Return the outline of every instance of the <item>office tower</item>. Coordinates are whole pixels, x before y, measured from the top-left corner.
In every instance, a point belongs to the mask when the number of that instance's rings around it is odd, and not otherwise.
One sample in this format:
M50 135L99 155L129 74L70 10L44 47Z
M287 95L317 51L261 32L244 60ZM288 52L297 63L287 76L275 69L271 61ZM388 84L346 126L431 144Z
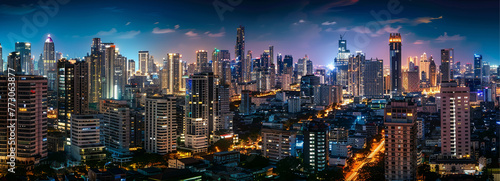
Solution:
M2 46L0 42L0 72L3 72L4 70L4 64L2 50Z
M176 111L176 104L177 98L173 96L158 96L160 95L146 98L145 115L145 128L144 132L145 136L144 145L144 149L149 153L156 153L162 155L164 155L170 152L176 151L176 145L177 139L176 128L177 130L176 119L177 114Z
M490 75L490 67L489 63L485 62L483 62L482 69L482 81L481 81L483 85L485 85L491 82L489 81Z
M102 91L101 93L102 86L102 82L101 78L102 74L102 66L104 63L104 58L102 46L100 38L93 38L92 43L90 56L86 56L86 61L88 61L90 65L89 65L90 80L89 103L90 108L94 110L98 110L99 108L98 103L99 105L99 100L102 96Z
M126 86L128 82L127 65L128 61L126 57L120 54L120 53L117 47L116 49L115 56L116 57L113 66L113 74L114 72L113 79L114 90L113 95L114 99L122 99L124 95L125 87ZM151 73L156 75L156 72Z
M248 50L245 61L244 66L244 70L243 74L244 72L245 81L248 82L252 81L252 78L251 73L253 69L252 68L252 51L250 50Z
M184 134L185 138L185 146L191 149L195 152L202 152L207 150L210 137L217 126L216 124L219 120L218 110L216 109L219 105L218 99L218 78L213 75L213 73L202 73L193 75L187 80L186 95L186 110L184 126L185 130Z
M144 144L145 126L145 108L143 107L139 107L135 106L135 108L131 109L130 116L130 127L131 132L130 139L130 147L132 148L136 148L141 147L139 148L144 148Z
M43 63L43 67L39 67L39 70L44 73L41 75L48 75L47 72L50 71L55 71L56 65L57 65L57 61L56 56L54 43L52 39L49 34L46 40L45 39L43 55L44 55ZM50 86L49 89L50 90L51 90Z
M280 52L279 54L278 52L277 59L277 71L278 75L281 75L285 72L283 72L284 70L284 66L283 57Z
M88 113L89 109L89 63L85 61L78 61L75 63L74 70L74 83L73 90L74 100L74 107L73 114L79 115L80 114L84 114Z
M471 134L470 129L470 117L469 88L458 86L454 80L450 82L442 82L440 94L437 98L442 105L440 110L441 116L441 154L444 156L449 156L457 158L467 158L471 155L472 151L470 148L471 144L470 139Z
M420 75L418 71L404 71L402 75L403 81L402 80L403 87L403 91L408 93L411 92L419 92L419 85L418 83L420 79Z
M301 111L301 101L300 97L293 97L289 98L287 102L288 102L288 112L291 113L297 113Z
M300 58L297 62L295 69L296 69L297 74L297 78L300 78L301 76L305 76L307 72L306 58Z
M274 61L274 46L270 45L269 46L269 52L270 60L270 64L275 64Z
M148 62L150 57L149 56L149 51L139 51L138 56L139 66L139 70L141 73L141 75L147 75L148 67Z
M386 105L384 118L385 134L385 178L388 180L415 180L417 167L416 163L417 159L417 122L416 124L417 116L417 105L409 99L407 100L401 97L395 97Z
M262 138L263 142L262 147L263 156L269 158L269 162L276 164L280 160L293 155L292 154L293 148L295 144L295 139L296 135L291 131L273 128L264 128L261 130Z
M116 89L114 80L115 80L115 71L116 51L116 46L115 45L110 43L111 44L106 44L104 47L104 64L102 84L102 99L117 99L117 95L115 95L115 89Z
M204 50L199 50L197 51L196 52L196 61L197 71L195 72L199 73L209 71L212 71L212 67L213 69L214 71L218 71L218 64L217 60L212 60L212 66L208 71L209 66L208 61L208 52ZM213 58L215 52L219 50L215 49L212 56Z
M57 71L58 69L57 76L58 84L57 93L57 103L58 113L57 122L58 120L57 127L58 129L67 133L69 133L71 124L70 122L72 113L73 115L75 97L74 93L74 88L75 84L74 80L75 76L75 60L70 60L62 59L57 61Z
M73 115L71 118L71 133L70 160L83 163L90 161L100 161L106 159L105 147L100 141L100 121L97 115Z
M440 71L442 75L442 77L441 81L443 82L447 82L453 79L452 75L451 68L453 64L454 55L454 51L453 48L449 48L451 49L441 49L441 69Z
M231 85L232 78L231 75L231 64L229 60L227 60L222 62L222 73L220 77L220 79L221 83L227 85Z
M369 60L365 60L362 67L361 74L362 75L361 82L362 80L361 87L361 95L368 97L379 97L383 96L384 92L384 88L383 65L383 60L381 59L371 59Z
M306 54L307 61L306 62L306 75L312 75L313 73L313 64L311 60L307 57L307 56Z
M342 34L338 43L339 45L338 52L337 56L334 61L335 72L334 81L335 85L339 85L346 86L348 85L348 63L350 55L350 50L347 49L347 45L346 40L344 40Z
M7 68L5 71L4 75L7 75L8 73L12 73L16 75L22 75L24 74L22 70L22 64L20 54L19 52L11 52L7 58Z
M243 72L245 72L241 69L244 67L247 67L248 62L247 61L243 61L245 57L244 52L245 54L245 29L244 27L240 25L237 29L237 33L235 49L235 60L236 62L240 62L240 66L238 67L237 78L238 82L242 82L243 78Z
M130 138L131 129L130 118L130 111L126 100L101 100L100 107L100 112L102 115L100 122L100 138L101 142L106 148L106 149L112 153L115 160L122 160L125 156L129 154Z
M285 55L283 62L284 66L283 69L284 67L283 73L293 74L293 59L292 55Z
M478 54L474 54L474 77L475 79L479 79L480 81L482 74L482 66L483 64L482 59L482 55Z
M403 91L402 88L402 81L401 72L402 74L401 67L402 69L401 62L401 54L402 56L401 48L402 44L401 43L401 35L398 33L391 33L390 36L389 43L390 41L389 47L390 45L390 65L391 87L391 93L394 94L399 94Z
M246 90L242 90L241 97L241 103L239 109L240 113L243 113L245 115L250 115L251 111L251 95L250 97L251 91Z
M44 75L43 72L44 74L43 70L44 72L43 68L44 64L43 58L43 54L41 53L39 56L37 63L36 63L38 68L36 72L38 76L39 75L43 76Z
M7 76L0 77L0 108L0 134L1 138L0 143L0 160L2 169L11 168L6 163L11 157L6 156L13 151L16 155L16 170L21 169L31 170L43 160L47 157L48 153L47 148L47 79L41 76L32 76L18 75L13 82L9 81ZM15 147L8 144L9 138L12 138L12 134L15 134ZM17 111L8 111L8 107L12 108L10 104L15 104ZM11 98L9 88L15 88L15 95ZM8 127L15 124L13 129ZM15 102L9 99L14 98ZM18 119L13 122L12 119ZM15 85L9 84L10 83L15 83ZM13 115L12 117L6 115ZM10 149L15 148L15 150Z
M19 52L19 57L20 57L22 73L25 75L33 75L33 63L31 59L31 44L26 42L16 42L15 45L15 51L18 52Z
M331 85L325 84L322 84L314 86L314 99L313 103L317 106L328 106L332 104L333 102L334 96L333 92L334 93L332 89L334 87Z
M269 52L268 50L264 50L264 51L260 58L261 63L260 64L260 68L264 69L265 71L269 66L270 68L270 57Z
M431 56L431 61L429 65L429 80L431 87L436 87L437 85L437 71L436 67L437 68L433 58Z
M154 66L155 68L154 62L154 58L153 56L149 56L149 58L147 60L147 71L148 75L156 71L153 70L155 69Z
M361 94L360 86L361 82L362 74L361 68L363 63L365 60L365 56L362 52L358 51L355 56L351 56L349 57L348 66L348 91L351 95L356 96L360 96Z
M301 96L312 97L314 96L314 86L320 85L320 82L319 77L318 77L314 75L306 75L301 78L300 89L300 94Z
M162 78L166 78L166 81L165 79L161 80L163 85L167 85L161 87L166 88L167 95L168 94L180 94L183 92L184 88L182 83L183 69L182 65L181 60L182 55L178 53L169 53L163 67L164 70L161 72L166 73L166 75L162 75Z
M304 154L304 164L311 168L312 173L316 173L325 170L328 166L329 159L329 155L328 136L329 128L328 124L322 122L312 121L305 124L303 128L304 142L304 148L303 146Z
M128 62L128 74L130 78L132 76L135 75L136 71L135 73L135 61L133 59L129 59Z

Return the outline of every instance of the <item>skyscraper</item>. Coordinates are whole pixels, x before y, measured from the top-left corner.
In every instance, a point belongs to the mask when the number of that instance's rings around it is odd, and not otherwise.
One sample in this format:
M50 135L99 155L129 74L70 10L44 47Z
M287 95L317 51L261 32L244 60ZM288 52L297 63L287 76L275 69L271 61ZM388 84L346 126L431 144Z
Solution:
M57 105L58 111L57 128L62 131L64 131L69 134L70 130L70 125L71 115L73 114L75 97L74 94L74 89L75 81L74 83L75 73L75 60L70 60L62 59L58 60L57 67L57 78L58 82L57 95L57 100L58 98Z
M442 77L441 81L443 82L447 82L453 79L452 69L451 68L453 64L454 56L454 52L453 48L448 48L450 49L441 49L441 69L440 71L442 75Z
M176 109L176 97L172 96L164 96L156 95L158 96L153 96L146 99L145 114L145 127L144 132L145 136L144 143L144 149L149 153L156 153L162 155L164 155L170 152L176 151L177 136L176 131L177 130L176 119L177 114Z
M128 70L127 68L129 76L130 77L132 76L135 75L136 72L135 67L135 61L132 59L127 60L129 61L128 66Z
M482 55L478 54L474 54L474 78L477 79L481 80L482 74L482 64L483 66L482 59Z
M368 60L365 60L363 64L362 63L361 74L361 95L368 97L379 97L383 96L384 92L384 88L383 65L383 60L381 59L372 59Z
M84 163L88 161L98 161L102 160L106 158L105 147L100 141L100 131L101 127L99 118L95 115L75 115L71 117L71 133L70 160Z
M149 75L154 72L155 72L155 71L154 57L153 56L149 56L149 58L147 60L147 71L148 75Z
M365 56L362 52L358 51L355 56L351 56L349 57L348 68L348 91L351 95L356 96L360 96L361 94L361 86L360 86L362 82L361 77L362 79L362 74L361 67L365 60Z
M16 75L22 75L24 74L22 70L22 64L20 56L19 57L20 53L18 52L10 52L7 58L7 67L5 71L4 75L7 75L8 72L12 73ZM8 70L11 69L13 70Z
M44 46L43 56L44 55L43 63L43 67L39 67L39 70L44 73L41 75L48 75L47 71L55 71L56 66L57 62L55 55L55 48L54 43L50 35L50 33L45 41Z
M4 68L4 64L2 50L2 46L0 42L0 72L3 72Z
M149 51L139 51L138 57L139 65L139 70L141 73L141 75L147 75L149 58Z
M245 57L244 52L245 54L245 29L244 27L240 25L237 29L237 33L235 49L235 61L237 62L241 62L239 68L238 66L237 75L237 80L240 82L242 82L244 78L242 77L244 77L243 73L245 69L244 67L247 67L248 62L243 60L245 59Z
M24 169L28 170L32 169L48 156L47 145L47 79L41 76L31 76L19 75L15 77L14 87L16 91L14 97L9 96L9 88L12 87L7 76L0 77L0 84L2 87L0 90L0 115L0 135L2 138L0 141L0 160L2 169L7 170L7 161L11 159L7 155L11 153L13 147L16 157L16 167L15 171L18 171L19 167L25 167ZM13 138L11 133L15 134L15 146L12 147L8 144L9 138ZM17 110L13 112L8 111L9 104L16 104ZM15 102L9 101L10 98L14 98ZM15 115L13 117L7 116L11 113ZM15 128L8 128L13 124ZM15 122L10 119L17 119ZM15 130L14 133L10 131Z
M204 50L200 50L196 51L196 59L197 73L209 71L208 68L209 68L208 63L208 52ZM216 70L217 72L219 67L218 64L219 64L217 60L212 60L212 67L215 74ZM219 50L215 49L213 54Z
M165 75L167 76L161 75L167 79L165 80L161 80L167 89L167 94L182 94L185 89L183 82L182 84L183 69L181 59L182 55L178 53L169 53L167 56L166 62L164 62L164 66L163 69L167 71Z
M334 62L335 72L334 81L335 85L347 86L348 84L348 63L350 55L350 50L347 49L347 45L346 40L344 40L342 34L338 43L338 45L339 45L337 57L336 57Z
M99 100L102 96L102 91L101 93L102 85L101 86L102 80L101 78L102 74L102 66L104 63L104 57L102 48L101 39L99 38L93 38L92 43L90 56L86 56L86 61L89 62L90 66L90 84L89 101L89 105L91 109L95 110L99 110Z
M283 74L284 73L285 74L289 73L287 74L292 74L293 72L293 56L291 55L285 55L283 62L284 66Z
M131 126L130 121L130 111L126 100L101 100L100 107L100 112L102 115L100 122L100 140L102 144L106 146L106 149L112 153L115 160L122 160L128 158L126 157L129 153L130 141Z
M429 65L429 80L430 84L432 87L436 87L437 85L437 71L436 67L437 68L433 58L431 56L431 61Z
M385 132L386 136L385 137L385 178L388 180L416 180L416 171L417 167L416 163L417 159L417 121L416 123L417 115L417 105L409 99L405 99L401 97L395 97L385 106L384 126L386 127Z
M400 33L392 33L391 32L389 41L390 51L390 66L391 86L391 90L392 94L399 94L404 90L402 90L401 61L402 61L401 56L402 55L401 48L402 44L401 43L401 37Z
M441 120L441 154L444 156L449 156L457 158L469 158L472 152L470 139L471 135L470 128L471 119L470 117L469 88L458 86L454 80L450 82L443 82L441 85L441 91L437 98L442 106L440 110Z
M283 57L280 52L279 54L278 52L277 59L277 71L278 75L282 75L284 72L284 66Z
M16 42L15 45L15 51L18 52L19 52L19 57L20 57L22 73L25 75L33 75L34 71L33 63L31 59L31 44L26 42Z
M304 154L304 164L310 167L312 172L315 173L325 170L328 166L329 156L329 147L328 134L329 128L328 124L322 122L312 121L305 124L303 129L304 139L304 148L303 146Z

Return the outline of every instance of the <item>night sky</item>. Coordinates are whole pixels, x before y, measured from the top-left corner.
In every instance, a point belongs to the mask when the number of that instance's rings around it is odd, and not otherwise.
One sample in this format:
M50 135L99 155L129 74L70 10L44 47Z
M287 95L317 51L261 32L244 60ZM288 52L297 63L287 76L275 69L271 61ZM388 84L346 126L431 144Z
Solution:
M315 64L331 64L337 53L339 35L344 34L351 52L363 51L368 58L382 58L387 65L389 58L388 34L398 32L402 34L403 42L403 61L409 56L419 56L425 51L428 56L433 55L436 61L440 59L440 48L455 48L455 61L472 63L474 53L483 54L483 60L498 65L500 61L499 44L499 1L429 0L388 0L384 1L366 0L315 0L307 1L277 0L260 1L256 0L180 0L176 1L162 0L123 1L71 0L43 0L37 1L15 0L0 1L0 42L3 47L3 58L6 59L6 54L14 50L14 42L19 41L27 41L32 43L32 55L38 56L43 51L43 43L48 33L52 35L56 50L63 53L65 57L84 57L90 50L91 38L100 37L103 42L114 42L122 54L131 59L138 60L138 50L149 50L159 63L167 53L182 53L184 62L195 62L195 51L201 49L211 51L215 48L229 50L233 59L237 27L242 24L246 29L246 50L252 50L255 58L273 44L275 53L292 54L295 61L307 54ZM43 5L38 2L55 2L58 7Z

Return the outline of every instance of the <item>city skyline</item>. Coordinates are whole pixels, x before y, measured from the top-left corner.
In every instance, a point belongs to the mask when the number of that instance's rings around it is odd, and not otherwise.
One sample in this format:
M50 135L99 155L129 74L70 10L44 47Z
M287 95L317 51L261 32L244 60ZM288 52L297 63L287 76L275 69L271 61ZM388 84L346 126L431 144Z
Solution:
M363 51L367 57L383 59L385 66L389 64L389 53L386 49L388 33L401 33L403 42L402 59L411 56L418 56L424 52L435 57L439 56L441 48L455 48L456 62L473 63L473 54L482 54L484 61L494 65L499 63L498 41L490 41L498 39L498 24L493 23L498 16L486 19L472 20L481 15L488 15L488 11L478 11L482 8L498 8L498 2L478 3L457 2L449 3L437 3L433 6L444 8L440 15L425 9L424 4L432 6L430 2L416 4L411 2L400 2L398 14L391 14L385 3L379 3L353 0L347 1L294 3L285 6L277 2L270 2L268 6L258 9L259 2L251 2L243 1L239 4L231 7L233 11L226 11L219 17L214 4L226 2L194 3L190 6L183 2L172 2L172 6L182 9L191 8L198 11L185 17L174 16L158 9L159 7L172 8L163 4L155 2L148 2L151 7L148 14L134 8L134 3L103 3L95 7L89 7L96 2L86 3L71 1L64 4L60 3L55 7L32 4L25 1L0 5L4 9L24 8L24 11L2 11L0 15L6 19L5 24L12 28L0 30L5 36L0 37L4 52L12 52L15 41L26 41L32 43L32 56L36 56L43 51L43 43L49 33L56 45L56 51L61 52L68 58L82 57L91 52L88 47L94 37L99 37L104 42L112 42L120 49L120 53L130 59L138 60L138 51L145 50L155 57L155 62L160 63L168 53L179 53L183 55L183 60L192 63L196 61L195 50L206 50L210 52L215 48L233 52L237 26L241 25L246 29L245 51L250 49L258 55L270 45L276 46L274 52L286 55L291 54L297 59L307 54L316 65L327 65L333 63L336 52L339 35L343 34L348 43L348 47L352 52ZM445 8L454 3L470 11L470 17L460 19L456 8ZM70 21L66 15L71 12L86 15L79 17L80 21ZM37 17L46 12L46 7L51 7L53 14L47 14L47 19L32 20ZM480 31L490 32L488 37L480 36L472 27L484 27ZM353 5L371 5L366 11L359 6L354 8L362 13L352 14ZM77 8L82 6L96 10L91 16ZM468 23L472 26L458 29L452 27L459 22ZM100 17L109 17L110 23L103 24L94 20ZM392 17L377 22L378 15L382 16L388 13ZM30 22L35 29L34 33L28 33ZM421 9L420 13L412 12ZM368 43L360 41L366 39Z

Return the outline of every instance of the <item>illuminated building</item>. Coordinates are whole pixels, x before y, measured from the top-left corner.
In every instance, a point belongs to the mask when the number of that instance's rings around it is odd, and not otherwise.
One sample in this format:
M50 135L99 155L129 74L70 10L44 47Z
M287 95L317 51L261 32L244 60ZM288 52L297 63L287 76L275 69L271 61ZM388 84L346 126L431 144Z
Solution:
M360 85L362 82L362 73L361 67L365 60L365 56L364 54L360 52L356 52L356 56L351 56L349 57L348 68L348 93L354 96L360 96L361 94Z
M240 25L237 29L236 43L235 48L235 59L240 65L238 66L237 73L237 77L238 82L243 82L244 78L244 73L246 68L250 62L247 60L249 59L245 59L245 29L244 27Z
M94 110L98 110L99 108L98 103L99 105L99 100L102 96L102 91L101 93L102 87L102 70L104 67L104 58L102 46L100 38L93 38L91 49L91 55L86 57L86 61L89 62L90 66L90 83L89 102L89 106Z
M431 87L436 87L437 85L437 69L436 65L434 61L434 58L433 60L431 56L431 61L429 65L429 80Z
M409 99L407 100L401 97L395 97L385 107L384 125L385 127L385 177L388 180L416 180L417 158L417 147L416 149L417 141L417 105Z
M10 72L16 75L21 75L25 74L23 73L21 65L22 65L20 56L19 52L10 52L7 58L7 68L4 73L4 75L6 75L8 74L8 70L9 68L12 69Z
M54 43L52 39L49 34L46 40L45 39L43 54L43 66L38 68L42 74L43 75L48 75L47 72L50 71L55 71L56 66L57 62L55 55L55 48ZM50 90L51 90L50 86L49 89Z
M76 60L71 60L62 59L57 61L57 71L58 69L57 78L58 82L57 95L57 105L58 111L57 128L62 131L69 134L71 124L70 120L73 113L75 104L74 105L75 97L74 93L75 79L75 66Z
M4 139L0 139L0 166L4 169L11 168L6 163L8 159L6 156L10 153L8 141L10 131L8 127L12 122L7 119L18 119L15 123L15 135L16 139L15 143L16 161L16 171L21 168L28 170L32 169L48 156L47 145L47 79L41 76L33 76L17 75L15 78L15 97L17 110L13 111L8 111L9 95L8 84L9 82L7 76L0 77L0 108L0 136ZM10 112L13 113L13 117L8 116Z
M212 70L213 67L214 71L218 71L219 65L218 67L218 63L216 60L212 60L212 67L209 67L208 60L208 52L204 50L200 50L196 51L196 73L207 72L213 71ZM216 51L215 49L214 51Z
M338 45L339 45L337 57L335 58L334 63L335 70L334 81L333 81L335 85L347 86L348 84L348 63L350 55L350 50L347 49L347 45L346 40L344 40L342 34L338 43Z
M329 143L328 139L329 127L326 123L314 121L306 123L303 128L304 142L303 152L304 158L304 164L311 168L312 173L316 173L327 169L329 160Z
M106 158L105 147L100 141L100 121L97 115L75 115L71 117L71 139L70 160L77 162L98 161L104 160Z
M1 43L0 44L0 72L3 72L4 70L4 64L2 51L3 51Z
M401 55L402 55L401 48L402 44L401 43L401 35L398 33L392 33L391 32L389 41L390 51L390 66L391 88L391 93L394 94L399 94L403 91L402 88L402 76L401 78L402 71L401 60L402 62Z
M251 111L251 96L250 98L251 91L243 90L242 89L241 98L241 103L239 109L240 113L243 113L245 115L250 115Z
M404 71L402 75L403 79L402 84L403 82L403 90L408 93L411 92L418 92L419 90L419 83L418 85L419 79L419 73L416 71Z
M262 148L263 156L269 158L271 163L276 163L280 160L292 155L294 144L295 146L295 134L291 131L276 129L264 128L261 130L262 140Z
M139 51L138 56L139 66L139 70L141 73L141 75L147 75L148 67L148 62L150 57L149 56L149 51Z
M130 111L126 100L102 100L100 104L100 112L102 115L100 122L100 139L102 144L106 146L106 149L112 153L114 161L126 161L130 159L127 155L129 155L130 139L131 128L130 119Z
M128 62L128 70L127 68L128 73L128 77L129 77L133 76L136 72L135 71L135 61L133 59L129 59Z
M379 97L383 96L384 92L384 88L383 65L383 60L381 59L371 59L369 60L365 60L362 65L361 70L361 85L360 89L361 91L361 95L365 96L366 97Z
M437 98L440 105L441 117L441 154L444 156L448 156L458 158L468 158L472 151L470 147L471 144L470 139L471 134L470 131L470 124L471 120L470 115L469 88L457 86L457 82L443 82L441 85L441 90Z
M184 89L185 88L183 82L182 84L183 69L181 60L182 56L182 55L178 53L169 53L167 58L164 62L164 66L162 72L162 78L167 78L161 80L162 84L162 88L166 88L166 93L169 94L182 94Z
M452 68L454 60L454 49L452 48L448 49L441 49L441 68L440 73L441 71L442 77L441 82L447 82L453 79L452 74Z
M144 143L144 149L149 153L156 153L162 155L164 155L171 152L176 151L177 138L176 129L177 131L176 119L177 115L176 108L176 97L170 96L164 96L156 95L146 99L145 114L145 127L144 132L145 136Z

